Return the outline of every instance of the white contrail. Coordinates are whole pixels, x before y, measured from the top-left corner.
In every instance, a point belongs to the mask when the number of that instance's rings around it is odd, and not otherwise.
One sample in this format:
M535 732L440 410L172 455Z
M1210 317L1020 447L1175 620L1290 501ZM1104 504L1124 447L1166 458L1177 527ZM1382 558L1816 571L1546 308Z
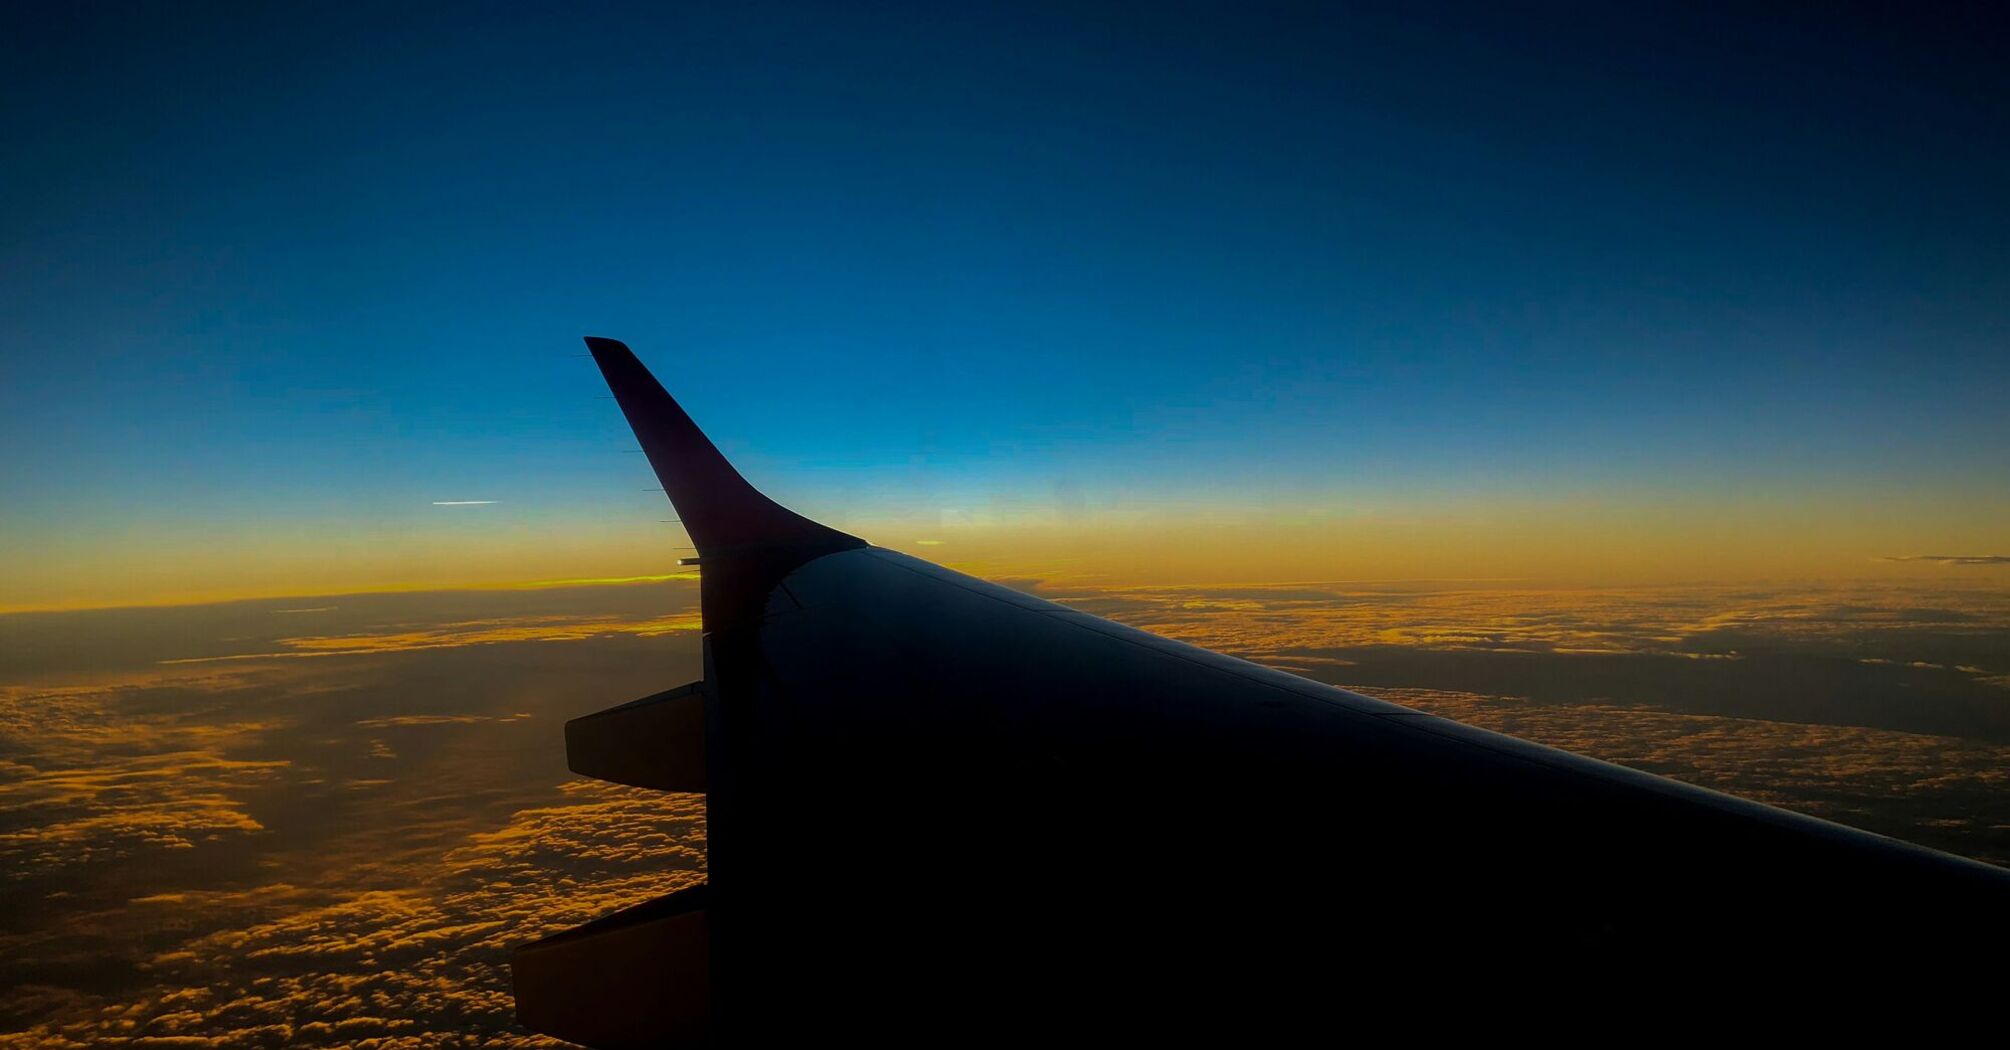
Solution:
M433 501L431 505L438 506L454 506L487 505L494 504L500 501L492 500L455 500L453 501Z

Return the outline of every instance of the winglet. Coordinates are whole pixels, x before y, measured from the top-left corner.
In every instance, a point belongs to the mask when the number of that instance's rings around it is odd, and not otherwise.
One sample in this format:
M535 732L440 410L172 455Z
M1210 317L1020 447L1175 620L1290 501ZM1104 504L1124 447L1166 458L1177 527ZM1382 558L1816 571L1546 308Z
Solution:
M733 467L622 341L588 336L585 341L700 556L751 548L826 548L832 551L867 546L862 540L820 524L784 508L755 489Z

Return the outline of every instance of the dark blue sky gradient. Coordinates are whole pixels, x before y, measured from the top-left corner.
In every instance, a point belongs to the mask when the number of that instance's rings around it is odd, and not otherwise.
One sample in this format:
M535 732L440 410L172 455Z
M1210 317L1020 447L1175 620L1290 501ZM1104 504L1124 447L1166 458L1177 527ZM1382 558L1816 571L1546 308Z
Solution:
M962 5L708 5L686 9L338 4L10 8L6 18L0 317L1 526L27 542L144 516L189 528L421 514L430 499L498 498L517 514L642 514L625 432L578 347L581 333L626 338L765 486L844 518L891 505L1088 492L1093 500L1360 500L1412 493L1632 493L1717 499L1760 488L2002 501L2010 436L2010 89L2004 35L1984 12L1676 13L1638 5L1329 12L1173 5L1009 11Z

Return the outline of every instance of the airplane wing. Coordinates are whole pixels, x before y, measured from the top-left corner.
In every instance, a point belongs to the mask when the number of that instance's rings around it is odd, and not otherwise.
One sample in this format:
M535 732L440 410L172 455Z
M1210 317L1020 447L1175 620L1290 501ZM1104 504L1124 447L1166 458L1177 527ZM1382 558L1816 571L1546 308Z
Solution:
M1462 989L1519 987L1701 963L1883 967L2001 940L2010 896L2009 871L1496 734L1146 633L878 547L783 509L743 480L621 342L587 342L699 552L705 679L567 725L568 758L578 773L707 796L709 883L520 948L513 962L519 1017L528 1028L599 1048L866 1036L876 1042L964 1043L1015 1034L1178 1036L1227 1019L1247 1038L1255 1026L1330 1021L1335 1005L1401 1007Z

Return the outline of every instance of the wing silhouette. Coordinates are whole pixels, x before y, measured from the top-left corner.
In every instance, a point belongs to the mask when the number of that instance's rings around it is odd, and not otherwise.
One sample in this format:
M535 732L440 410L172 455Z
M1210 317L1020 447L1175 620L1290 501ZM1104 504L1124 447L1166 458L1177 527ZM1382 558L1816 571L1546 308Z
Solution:
M513 961L519 1017L531 1029L596 1047L845 1039L950 1045L1014 1038L1184 1038L1219 1030L1244 1043L1332 1025L1336 1008L1438 1008L1449 992L1548 990L1724 965L1894 968L2002 938L2010 872L1449 721L1103 620L867 543L783 509L746 483L622 343L590 338L592 352L700 553L705 679L567 725L569 762L588 776L707 795L709 883L521 948Z

